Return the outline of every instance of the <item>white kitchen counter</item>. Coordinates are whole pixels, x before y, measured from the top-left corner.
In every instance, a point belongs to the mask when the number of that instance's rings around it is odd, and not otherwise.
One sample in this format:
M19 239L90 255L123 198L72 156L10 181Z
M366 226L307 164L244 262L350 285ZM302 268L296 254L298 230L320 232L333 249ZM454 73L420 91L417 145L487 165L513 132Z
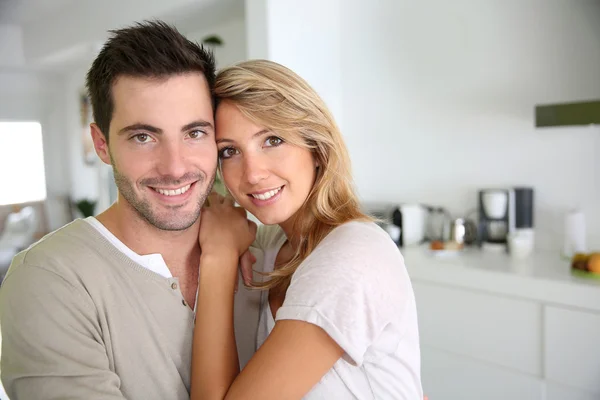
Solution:
M495 253L474 248L466 249L456 255L442 256L433 256L427 247L401 248L411 280L492 293L513 297L533 300L550 305L559 305L600 312L600 279L584 278L572 275L570 268L570 262L560 258L559 254L545 253L536 253L526 260L515 260L505 253Z

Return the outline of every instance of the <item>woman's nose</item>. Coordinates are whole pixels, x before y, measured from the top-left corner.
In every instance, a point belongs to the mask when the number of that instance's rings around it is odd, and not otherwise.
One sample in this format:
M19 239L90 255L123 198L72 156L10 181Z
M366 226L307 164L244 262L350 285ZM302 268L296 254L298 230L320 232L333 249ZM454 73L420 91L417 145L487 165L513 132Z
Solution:
M268 163L264 156L259 154L250 156L246 155L244 158L244 176L247 182L252 185L256 185L269 176L269 172Z

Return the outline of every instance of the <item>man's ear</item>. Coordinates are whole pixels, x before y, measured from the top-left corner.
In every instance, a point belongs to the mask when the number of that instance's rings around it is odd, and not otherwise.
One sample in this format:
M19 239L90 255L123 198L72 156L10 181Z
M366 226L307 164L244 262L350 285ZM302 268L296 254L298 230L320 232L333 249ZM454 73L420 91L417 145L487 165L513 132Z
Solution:
M100 159L106 164L111 165L109 150L107 140L106 138L98 126L93 122L90 126L91 134L95 150Z

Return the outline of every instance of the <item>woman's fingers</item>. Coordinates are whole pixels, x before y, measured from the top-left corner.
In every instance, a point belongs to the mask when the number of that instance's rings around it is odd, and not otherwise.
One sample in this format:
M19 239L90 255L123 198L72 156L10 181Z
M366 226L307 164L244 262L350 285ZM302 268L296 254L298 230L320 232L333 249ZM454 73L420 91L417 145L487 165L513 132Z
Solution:
M253 277L253 265L256 261L256 259L252 253L248 249L240 258L240 268L242 275L243 280L246 286L249 286L252 281Z

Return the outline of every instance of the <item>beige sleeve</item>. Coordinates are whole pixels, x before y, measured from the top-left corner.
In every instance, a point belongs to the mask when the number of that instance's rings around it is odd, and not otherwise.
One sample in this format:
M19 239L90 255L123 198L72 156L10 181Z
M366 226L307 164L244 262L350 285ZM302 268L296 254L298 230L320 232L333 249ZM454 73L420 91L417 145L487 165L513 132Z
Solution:
M27 265L15 260L18 265L12 265L0 291L0 319L2 339L1 378L6 391L11 400L64 399L125 399L119 388L120 384L119 377L109 369L109 360L103 342L95 306L83 287L68 282L56 273L42 267Z

